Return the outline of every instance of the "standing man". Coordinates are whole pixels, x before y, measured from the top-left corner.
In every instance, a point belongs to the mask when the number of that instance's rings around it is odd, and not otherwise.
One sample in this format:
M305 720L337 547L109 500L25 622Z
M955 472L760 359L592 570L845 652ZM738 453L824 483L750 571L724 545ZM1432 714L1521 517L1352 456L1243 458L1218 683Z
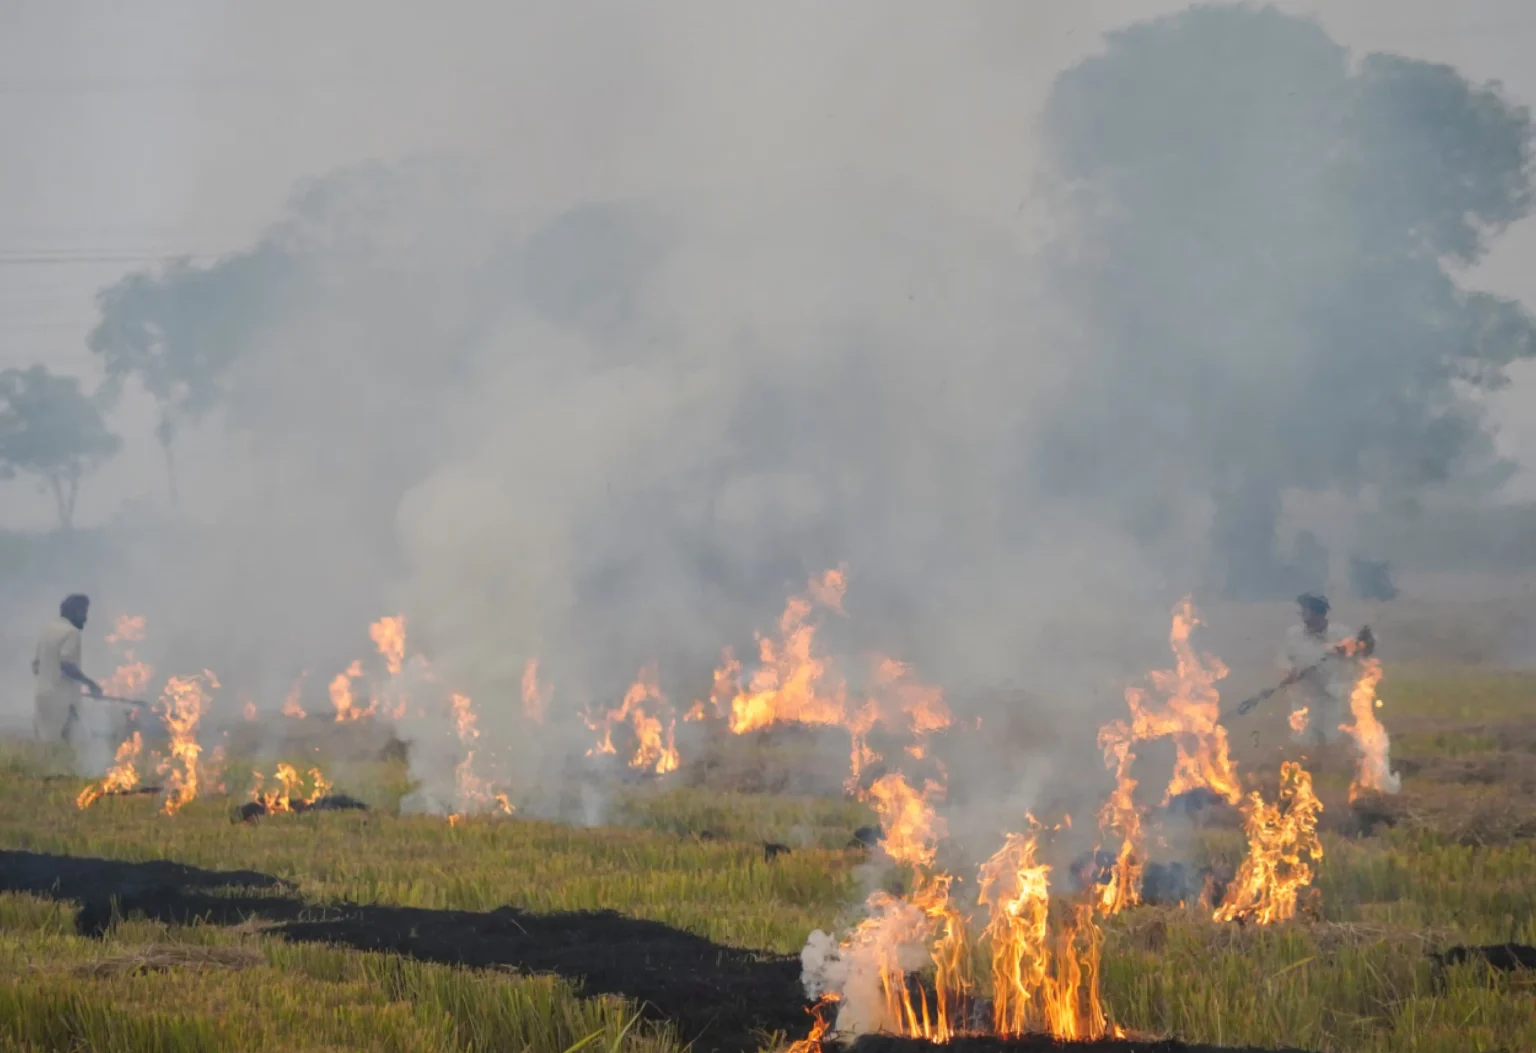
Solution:
M32 666L36 678L34 732L36 737L44 741L67 740L75 721L71 719L83 688L93 697L101 697L101 686L84 673L80 667L82 651L82 631L88 618L89 598L81 594L72 594L61 602L58 619L50 621L41 634Z
M1286 675L1285 684L1293 685L1291 725L1295 742L1314 746L1338 741L1342 735L1340 726L1348 709L1349 697L1354 681L1354 662L1345 654L1351 634L1329 626L1330 602L1322 595L1305 594L1297 598L1302 621L1288 630L1280 661Z

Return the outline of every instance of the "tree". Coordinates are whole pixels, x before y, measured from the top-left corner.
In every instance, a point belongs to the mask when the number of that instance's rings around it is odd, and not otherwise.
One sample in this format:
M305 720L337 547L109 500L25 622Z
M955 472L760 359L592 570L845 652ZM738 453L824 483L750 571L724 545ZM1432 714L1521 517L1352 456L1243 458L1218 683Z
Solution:
M118 452L119 439L108 431L97 405L82 393L79 381L75 377L57 376L40 364L22 370L11 368L0 373L0 478L11 479L18 473L35 476L53 495L61 529L72 527L76 499L82 478Z
M102 356L107 382L104 393L110 401L129 377L136 377L159 407L160 417L155 433L163 449L172 501L179 501L173 445L181 423L198 421L223 400L227 373L258 327L267 320L271 302L287 272L287 256L275 245L265 240L252 249L203 268L186 261L176 261L159 274L136 271L99 294L100 320L88 338L89 349Z
M1110 33L1106 51L1063 73L1053 87L1043 125L1053 169L1065 190L1074 233L1057 262L1061 296L1083 321L1068 412L1050 424L1049 466L1056 487L1130 507L1189 499L1189 490L1170 486L1174 464L1213 505L1229 590L1252 593L1281 588L1288 577L1274 535L1286 490L1404 493L1470 478L1495 488L1504 477L1473 393L1507 384L1506 366L1536 353L1536 322L1520 303L1460 287L1454 272L1480 260L1497 233L1527 213L1532 202L1530 114L1504 99L1497 85L1475 87L1449 67L1381 53L1356 61L1317 24L1267 7L1210 5Z

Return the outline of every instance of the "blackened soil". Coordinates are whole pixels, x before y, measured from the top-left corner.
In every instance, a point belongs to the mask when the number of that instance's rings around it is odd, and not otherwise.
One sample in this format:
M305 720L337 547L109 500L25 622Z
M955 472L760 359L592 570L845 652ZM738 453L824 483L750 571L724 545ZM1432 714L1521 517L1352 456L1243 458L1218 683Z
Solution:
M1263 1050L1257 1047L1223 1047L1186 1043L1176 1040L1105 1039L1096 1041L1062 1042L1046 1036L1029 1036L1005 1039L993 1037L959 1037L940 1047L921 1040L881 1036L865 1036L848 1045L825 1044L829 1053L1046 1053L1053 1050L1062 1053L1305 1053L1295 1049Z
M332 943L364 950L392 952L427 961L471 967L512 967L529 972L553 973L579 983L584 994L616 994L640 1003L649 1018L671 1020L698 1053L749 1053L760 1047L762 1033L778 1031L797 1037L810 1029L796 959L744 952L659 923L606 912L531 914L505 907L486 913L343 904L321 908L302 902L280 879L250 871L213 871L162 861L139 863L0 850L0 890L25 892L81 903L76 925L83 934L100 935L118 917L142 916L170 923L236 924L254 917L274 924L269 933L295 941Z

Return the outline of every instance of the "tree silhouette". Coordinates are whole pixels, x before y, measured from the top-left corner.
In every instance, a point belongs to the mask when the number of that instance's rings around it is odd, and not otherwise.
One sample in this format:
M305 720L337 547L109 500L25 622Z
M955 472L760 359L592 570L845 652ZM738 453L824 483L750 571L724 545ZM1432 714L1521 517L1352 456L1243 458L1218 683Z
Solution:
M1536 322L1519 303L1459 286L1454 271L1480 260L1497 234L1531 206L1531 119L1493 86L1475 87L1451 68L1384 53L1357 62L1316 23L1266 7L1212 5L1110 33L1105 52L1060 75L1043 118L1046 141L1067 199L1075 236L1057 261L1061 295L1083 321L1069 412L1051 426L1050 480L1058 487L1136 508L1186 498L1169 484L1173 469L1197 480L1215 509L1215 542L1225 557L1228 592L1253 595L1284 588L1290 573L1277 558L1276 525L1287 489L1404 494L1451 480L1497 486L1504 477L1472 391L1506 384L1505 367L1536 352Z
M13 478L16 474L32 475L53 495L61 529L71 529L81 479L117 452L120 440L108 431L97 405L84 395L76 378L56 375L39 364L23 370L11 368L0 373L0 478Z

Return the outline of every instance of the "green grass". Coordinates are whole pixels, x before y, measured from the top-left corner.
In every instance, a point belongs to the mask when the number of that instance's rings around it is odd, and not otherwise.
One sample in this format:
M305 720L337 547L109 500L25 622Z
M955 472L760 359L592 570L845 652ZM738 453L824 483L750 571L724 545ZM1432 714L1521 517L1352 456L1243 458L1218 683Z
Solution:
M634 1010L616 998L578 998L568 984L554 978L461 970L384 955L297 944L205 926L171 927L132 921L119 923L100 941L75 936L68 908L20 894L0 895L0 969L9 981L0 990L0 1047L28 1051L252 1051L389 1050L404 1053L518 1050L561 1053L581 1044L610 1053L673 1053L681 1047L668 1027L636 1021ZM190 948L245 948L254 961L234 968L193 964L149 969L135 967L171 950Z
M160 816L149 799L108 799L81 813L72 806L79 780L40 778L26 757L0 757L0 847L135 860L162 858L218 869L247 868L290 880L304 899L476 910L512 905L532 911L607 908L669 924L728 945L793 955L812 928L833 928L859 899L858 856L841 847L869 814L842 801L689 789L623 792L611 802L612 827L584 829L524 819L472 819L453 827L439 819L350 812L273 817L253 826L231 824L229 799L199 799L176 817ZM1219 926L1189 911L1141 909L1107 924L1102 985L1110 1017L1126 1028L1196 1041L1388 1053L1536 1049L1536 989L1472 965L1435 975L1425 951L1459 942L1536 942L1536 841L1512 836L1469 841L1441 819L1456 809L1495 808L1530 796L1517 784L1467 786L1406 778L1403 798L1438 805L1369 840L1327 835L1319 880L1321 918L1265 929ZM97 942L74 936L71 906L0 895L0 1047L32 1050L531 1050L561 1053L593 1034L593 1048L673 1051L679 1038L651 1024L631 1026L636 1008L608 999L587 999L557 979L455 969L204 926L175 928L127 918ZM1532 679L1512 676L1396 677L1390 671L1383 718L1410 726L1394 755L1462 761L1487 756L1530 712ZM87 975L80 967L179 942L253 949L261 960L238 969L189 967ZM1225 830L1204 835L1196 854L1236 856L1241 836ZM386 768L376 773L375 801L397 797L404 779ZM796 851L766 864L759 844L766 839L792 844ZM1347 772L1321 772L1319 785L1347 783Z

